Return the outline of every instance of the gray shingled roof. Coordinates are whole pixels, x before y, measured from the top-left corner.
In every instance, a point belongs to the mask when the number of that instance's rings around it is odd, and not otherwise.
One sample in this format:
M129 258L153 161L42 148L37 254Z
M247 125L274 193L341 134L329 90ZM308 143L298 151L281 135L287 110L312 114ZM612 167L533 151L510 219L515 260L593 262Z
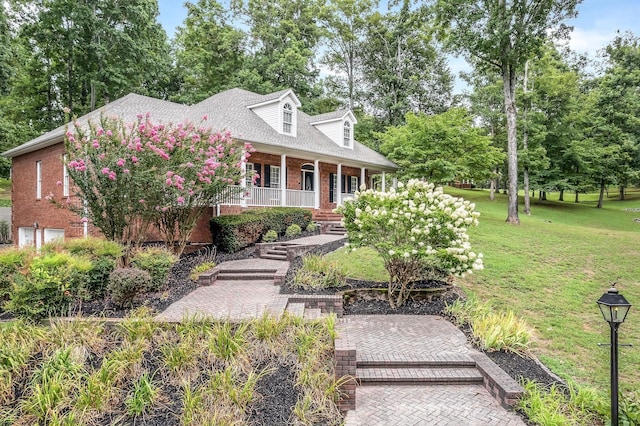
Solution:
M324 121L342 119L350 110L338 110L336 111L330 112L322 114L310 116L310 123L316 123Z
M275 153L282 152L295 157L294 151L306 152L309 158L338 162L356 166L371 167L384 171L394 171L399 167L380 154L357 142L352 149L340 147L309 123L320 121L318 117L328 116L335 118L334 114L341 113L336 117L342 117L347 111L340 111L319 116L310 116L298 110L297 137L280 134L249 109L248 106L276 99L287 90L267 95L262 95L240 89L232 89L220 93L192 106L183 105L135 94L130 94L80 118L80 123L84 124L89 120L98 121L101 114L121 116L126 121L136 120L136 114L150 112L152 120L167 123L188 120L199 123L204 115L208 116L207 125L220 131L227 130L236 138L251 143L259 150L265 150ZM61 142L63 139L66 126L62 126L56 129L2 154L7 157L14 157Z

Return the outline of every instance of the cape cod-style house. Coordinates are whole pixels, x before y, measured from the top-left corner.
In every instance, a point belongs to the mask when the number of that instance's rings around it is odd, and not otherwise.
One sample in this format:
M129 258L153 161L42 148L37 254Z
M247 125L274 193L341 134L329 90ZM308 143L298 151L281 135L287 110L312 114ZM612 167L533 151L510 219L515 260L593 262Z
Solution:
M388 185L386 174L397 171L397 165L379 154L354 140L354 131L357 121L352 111L344 110L313 116L300 111L301 102L291 89L263 95L240 89L231 89L215 95L195 105L188 106L135 94L130 94L80 118L81 123L89 120L98 121L101 114L120 117L127 121L135 121L137 114L150 112L153 122L200 121L204 114L208 116L207 125L216 130L228 130L236 140L250 143L255 149L246 167L258 173L260 177L256 183L242 182L246 189L242 195L234 196L215 206L204 216L190 239L194 242L211 242L208 220L212 215L236 213L245 208L276 206L294 206L311 209L315 220L336 220L331 211L363 185L369 187L374 183L374 174L380 177L376 180L383 190ZM69 179L63 163L65 126L61 126L2 154L12 160L12 232L14 241L21 246L42 244L59 237L78 237L99 232L65 209L59 209L45 199L46 194L53 193L58 199L69 197Z

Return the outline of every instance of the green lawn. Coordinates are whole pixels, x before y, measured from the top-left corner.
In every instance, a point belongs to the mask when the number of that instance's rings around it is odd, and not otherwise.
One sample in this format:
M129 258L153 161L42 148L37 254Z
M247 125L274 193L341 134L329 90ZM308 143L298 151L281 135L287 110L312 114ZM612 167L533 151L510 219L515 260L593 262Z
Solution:
M617 193L610 193L602 209L594 209L598 194L581 195L581 203L573 203L573 194L564 195L571 202L557 202L558 194L549 194L550 200L538 205L533 198L531 217L520 213L521 225L505 224L507 214L506 195L497 195L494 202L489 201L488 191L447 188L447 192L476 203L476 208L481 214L479 227L469 230L473 249L484 254L485 269L456 283L470 293L476 293L482 300L491 300L498 308L514 310L534 327L535 340L533 350L553 371L562 376L607 391L609 382L609 349L596 344L609 342L609 330L595 302L616 280L622 294L635 306L620 329L621 343L634 343L634 348L620 347L620 384L622 389L637 389L640 385L640 353L638 349L640 334L640 224L632 220L640 216L640 212L627 212L625 208L640 208L640 192L630 192L624 202L616 201ZM381 281L386 278L379 272L379 260L369 253L363 261L356 260L362 255L359 251L348 255L341 253L334 256L346 265L369 274L375 273Z

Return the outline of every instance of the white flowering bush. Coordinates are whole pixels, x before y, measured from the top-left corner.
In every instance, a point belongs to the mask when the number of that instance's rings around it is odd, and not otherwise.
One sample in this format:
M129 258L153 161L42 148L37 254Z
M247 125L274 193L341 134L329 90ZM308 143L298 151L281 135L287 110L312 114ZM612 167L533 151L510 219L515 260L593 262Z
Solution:
M349 245L352 250L367 246L377 251L382 257L390 276L389 287L389 302L393 308L406 302L414 282L422 278L427 270L434 271L442 278L452 275L461 276L483 268L482 255L471 251L467 229L478 224L479 213L474 211L475 205L462 199L445 194L442 188L419 180L411 180L405 185L399 182L397 190L391 189L388 193L369 190L356 193L354 198L346 202L335 211L343 215L343 223L348 232Z

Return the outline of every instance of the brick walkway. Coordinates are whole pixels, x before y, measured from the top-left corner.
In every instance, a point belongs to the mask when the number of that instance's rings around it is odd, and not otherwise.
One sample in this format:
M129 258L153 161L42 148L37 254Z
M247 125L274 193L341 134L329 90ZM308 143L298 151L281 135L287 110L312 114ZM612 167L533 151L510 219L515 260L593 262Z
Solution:
M520 426L525 424L515 412L504 409L488 392L482 384L474 385L414 385L396 386L392 385L358 386L356 390L356 410L348 413L345 426L436 425L507 425ZM462 359L476 352L467 342L463 333L452 324L437 316L384 315L345 316L338 323L339 337L346 338L357 347L357 358L359 362L382 357L388 360L419 358L424 356L436 359Z

